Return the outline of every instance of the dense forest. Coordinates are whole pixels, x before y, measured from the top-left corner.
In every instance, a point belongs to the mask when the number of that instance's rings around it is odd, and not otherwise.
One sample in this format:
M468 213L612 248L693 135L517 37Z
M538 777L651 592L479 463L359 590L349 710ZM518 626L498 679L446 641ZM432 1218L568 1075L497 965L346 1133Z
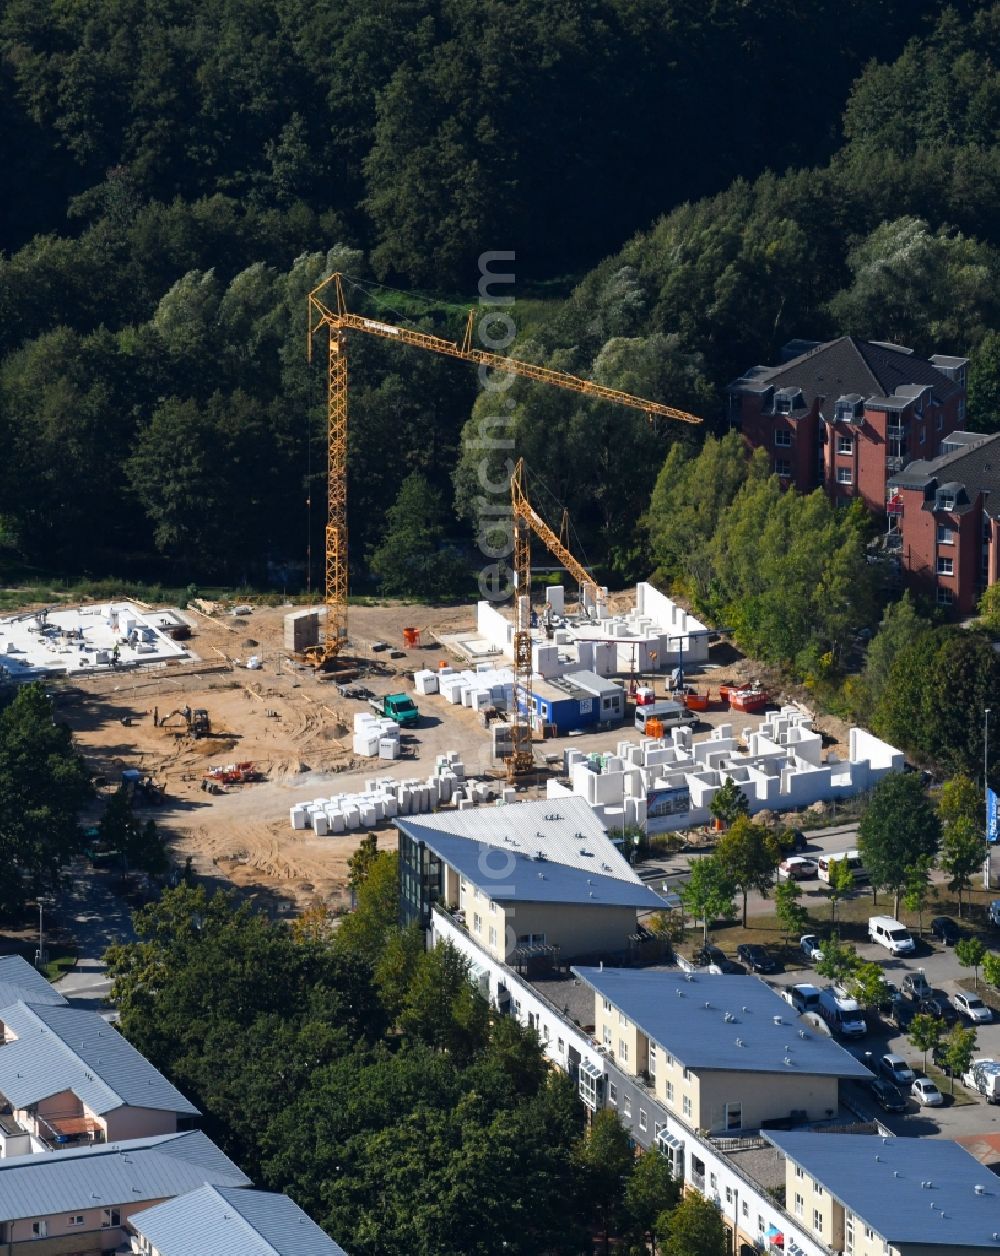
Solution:
M805 16L793 1L551 4L237 4L93 0L77 5L8 0L0 6L0 147L7 189L0 211L0 544L10 561L68 574L301 584L308 538L319 576L324 496L323 371L305 364L305 292L331 268L346 270L352 307L456 337L477 291L482 252L513 250L515 353L693 409L718 428L725 382L796 334L815 337L846 330L974 356L972 415L981 425L993 421L1000 346L997 288L1000 7L919 0L815 0ZM478 456L467 439L489 407L469 367L355 335L351 344L350 520L354 587L409 591L396 551L419 573L442 544L473 547ZM650 494L668 451L691 432L536 384L514 388L513 434L538 483L571 509L582 552L614 584L649 572Z

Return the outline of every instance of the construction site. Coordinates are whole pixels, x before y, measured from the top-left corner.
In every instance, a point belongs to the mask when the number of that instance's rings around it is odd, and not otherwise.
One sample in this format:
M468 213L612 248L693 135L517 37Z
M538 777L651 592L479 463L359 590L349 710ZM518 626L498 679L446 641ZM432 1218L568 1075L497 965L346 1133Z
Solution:
M606 809L609 824L664 815L662 793L670 793L671 827L683 824L682 793L699 820L732 755L744 777L758 781L762 806L784 793L802 803L824 798L834 777L842 793L845 774L821 763L841 764L862 742L840 729L823 736L792 714L758 746L757 728L779 701L759 684L759 673L718 633L646 582L612 596L570 550L566 515L556 530L534 506L528 468L519 460L510 479L513 595L505 605L483 602L453 608L407 605L356 606L348 598L347 482L348 334L371 335L643 411L651 421L700 422L694 415L554 370L473 348L471 316L461 343L357 316L346 308L340 275L333 275L309 295L309 344L325 339L327 375L328 502L322 603L304 608L193 601L182 609L122 602L74 608L30 607L0 623L0 680L45 682L105 794L129 783L136 807L152 807L178 867L189 861L198 874L271 895L292 910L319 899L333 908L346 905L348 861L363 831L375 832L381 847L395 845L394 817L411 812L503 804L571 789ZM568 574L571 586L551 585L532 599L532 540ZM690 739L706 732L714 743L703 755ZM732 735L732 711L739 712L739 736ZM637 748L622 741L623 724ZM779 772L781 789L767 784Z

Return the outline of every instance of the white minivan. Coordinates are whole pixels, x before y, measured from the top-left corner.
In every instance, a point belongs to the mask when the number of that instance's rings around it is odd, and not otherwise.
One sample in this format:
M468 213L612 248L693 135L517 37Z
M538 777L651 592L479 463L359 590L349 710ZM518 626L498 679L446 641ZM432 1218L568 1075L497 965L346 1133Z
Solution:
M641 733L645 733L647 721L655 719L659 721L664 729L686 725L691 725L695 722L695 718L682 703L674 701L662 701L650 704L637 706L635 714L635 726Z
M867 1031L867 1024L859 1005L856 1000L843 996L830 986L820 992L817 1010L832 1032L847 1038L863 1037Z
M911 954L915 949L915 942L906 927L894 918L885 916L869 917L868 930L870 940L883 946L894 955Z

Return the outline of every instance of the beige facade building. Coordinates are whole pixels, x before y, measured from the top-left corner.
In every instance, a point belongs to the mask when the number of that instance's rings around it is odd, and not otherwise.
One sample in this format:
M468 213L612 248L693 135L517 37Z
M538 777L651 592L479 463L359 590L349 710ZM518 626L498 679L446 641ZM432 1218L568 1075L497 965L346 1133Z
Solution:
M870 1078L868 1070L836 1043L801 1020L778 995L756 977L684 974L671 971L574 967L574 973L595 991L595 1036L602 1050L626 1073L643 1079L666 1108L695 1128L713 1134L757 1129L766 1121L787 1116L822 1122L838 1111L840 1078Z
M626 956L636 942L638 913L663 910L667 901L639 880L585 800L573 797L397 820L401 876L401 917L428 927L432 906L447 911L492 958L509 965L602 956Z
M1000 1246L1000 1182L957 1143L939 1139L773 1131L765 1135L785 1157L786 1209L820 1242L846 1256L952 1256L981 1251L997 1251Z

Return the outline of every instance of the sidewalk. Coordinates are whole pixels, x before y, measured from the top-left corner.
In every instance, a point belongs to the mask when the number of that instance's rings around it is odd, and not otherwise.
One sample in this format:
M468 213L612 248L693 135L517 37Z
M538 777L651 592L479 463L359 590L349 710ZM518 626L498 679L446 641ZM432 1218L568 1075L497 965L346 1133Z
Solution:
M103 961L104 950L113 942L135 940L128 906L116 893L114 872L74 870L70 892L60 903L59 912L64 928L75 936L78 950L76 966L56 983L53 987L76 1005L89 1007L107 1000L111 986Z

